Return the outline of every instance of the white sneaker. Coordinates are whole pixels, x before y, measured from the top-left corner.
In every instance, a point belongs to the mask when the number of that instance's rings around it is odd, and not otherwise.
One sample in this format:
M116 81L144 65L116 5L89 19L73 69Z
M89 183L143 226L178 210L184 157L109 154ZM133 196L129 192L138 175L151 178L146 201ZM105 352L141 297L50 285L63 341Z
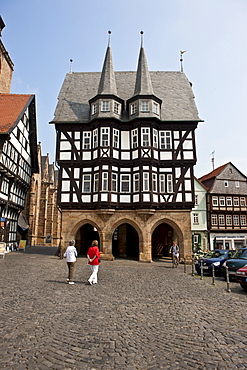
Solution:
M76 283L72 282L68 281L70 282L67 284L72 285Z
M67 278L66 281L69 282L69 278Z

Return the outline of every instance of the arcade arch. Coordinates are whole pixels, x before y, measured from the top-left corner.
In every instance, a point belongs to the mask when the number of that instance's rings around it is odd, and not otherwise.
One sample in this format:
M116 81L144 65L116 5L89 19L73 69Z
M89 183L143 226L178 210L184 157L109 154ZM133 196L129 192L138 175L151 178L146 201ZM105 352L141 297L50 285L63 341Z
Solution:
M112 237L112 253L114 257L139 259L139 238L138 234L136 230L131 224L127 223L121 223L114 231Z
M168 220L160 220L157 224L153 225L151 230L152 238L151 242L152 248L152 259L161 256L169 256L169 250L175 240L181 248L183 244L183 235L181 231L175 223Z
M81 226L80 226L75 234L76 247L79 254L82 255L86 255L87 251L90 246L92 241L94 240L98 240L99 244L99 249L100 247L100 240L99 233L96 227L89 223L86 223Z

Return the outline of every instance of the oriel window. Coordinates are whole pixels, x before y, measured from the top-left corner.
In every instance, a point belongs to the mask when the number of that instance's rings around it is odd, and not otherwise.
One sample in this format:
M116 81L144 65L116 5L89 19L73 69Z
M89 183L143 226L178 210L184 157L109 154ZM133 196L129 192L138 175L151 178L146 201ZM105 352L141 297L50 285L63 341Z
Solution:
M87 193L90 192L91 188L91 175L88 175L84 174L83 177L83 192Z
M115 148L119 148L119 131L115 129L113 129L113 147Z
M164 149L166 150L171 149L171 132L169 131L160 131L160 149Z
M142 128L142 146L147 147L145 146L150 146L150 129L148 128Z
M117 192L117 174L113 173L112 174L112 191Z
M103 172L102 175L102 191L108 191L108 174L107 172Z
M144 172L143 175L143 191L149 191L149 174L148 172Z
M125 174L123 175L122 173L121 178L121 190L119 191L126 193L126 192L130 192L130 176L129 174Z
M93 130L93 148L96 148L98 145L98 129L94 129L96 130Z
M91 132L83 132L83 149L91 149Z
M134 191L137 192L139 191L139 173L135 173L134 176Z
M131 131L132 137L132 147L133 149L138 147L138 129L135 129Z
M94 192L98 192L99 188L99 175L100 174L96 173L94 175Z
M108 146L109 146L109 128L101 128L101 146L105 147Z

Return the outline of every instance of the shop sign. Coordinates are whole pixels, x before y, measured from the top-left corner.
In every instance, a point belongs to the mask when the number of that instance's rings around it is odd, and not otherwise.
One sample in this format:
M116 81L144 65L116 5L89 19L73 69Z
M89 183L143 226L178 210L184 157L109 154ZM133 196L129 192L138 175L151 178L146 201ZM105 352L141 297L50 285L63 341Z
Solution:
M25 251L26 244L26 240L20 240L19 245L19 250L21 250Z

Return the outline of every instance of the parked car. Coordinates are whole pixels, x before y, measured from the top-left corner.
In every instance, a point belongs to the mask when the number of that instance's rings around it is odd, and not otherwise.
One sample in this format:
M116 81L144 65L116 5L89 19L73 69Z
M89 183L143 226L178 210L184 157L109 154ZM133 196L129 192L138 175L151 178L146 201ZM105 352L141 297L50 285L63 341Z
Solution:
M201 264L203 267L203 273L212 274L212 268L214 264L215 274L216 275L220 276L221 272L221 268L224 262L233 255L235 251L230 250L226 250L216 249L217 250L211 251L202 258L197 261L195 265L196 270L198 274L201 274Z
M222 272L225 279L226 279L226 266L228 267L229 279L235 279L235 275L237 271L237 270L241 268L247 264L247 248L239 248L232 257L223 263L222 268Z
M245 266L237 270L235 277L236 281L236 282L240 283L240 285L246 292L247 290L247 263Z

